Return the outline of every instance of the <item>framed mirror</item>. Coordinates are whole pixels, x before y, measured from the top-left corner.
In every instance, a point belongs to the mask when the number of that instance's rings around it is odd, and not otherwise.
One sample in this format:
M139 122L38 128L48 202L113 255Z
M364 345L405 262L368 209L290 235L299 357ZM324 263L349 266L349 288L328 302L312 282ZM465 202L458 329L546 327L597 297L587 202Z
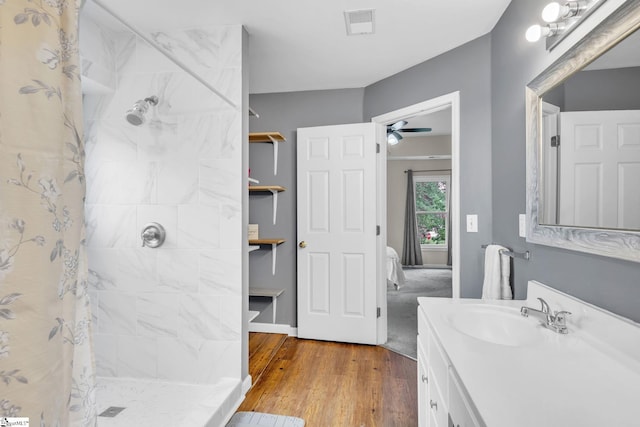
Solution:
M640 262L640 0L629 0L526 86L527 188L527 238L529 242Z

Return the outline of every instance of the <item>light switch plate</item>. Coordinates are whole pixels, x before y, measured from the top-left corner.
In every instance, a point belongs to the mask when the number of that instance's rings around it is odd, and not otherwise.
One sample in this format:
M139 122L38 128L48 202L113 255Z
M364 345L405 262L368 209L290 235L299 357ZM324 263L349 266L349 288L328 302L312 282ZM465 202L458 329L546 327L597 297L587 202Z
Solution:
M476 214L466 215L467 228L467 232L478 232L478 215Z
M526 215L524 214L519 214L519 236L525 238L526 236Z

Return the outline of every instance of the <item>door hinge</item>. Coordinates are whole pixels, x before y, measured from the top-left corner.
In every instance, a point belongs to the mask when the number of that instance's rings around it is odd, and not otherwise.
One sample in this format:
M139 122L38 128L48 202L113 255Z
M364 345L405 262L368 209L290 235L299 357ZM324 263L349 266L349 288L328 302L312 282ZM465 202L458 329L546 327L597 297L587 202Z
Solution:
M380 318L381 316L381 307L377 307L376 314L377 318Z
M378 225L376 225L376 235L379 236L381 232L381 227Z
M376 143L376 152L377 154L381 152L380 151L381 148L379 143Z
M556 147L560 146L560 135L556 135L551 137L551 147Z

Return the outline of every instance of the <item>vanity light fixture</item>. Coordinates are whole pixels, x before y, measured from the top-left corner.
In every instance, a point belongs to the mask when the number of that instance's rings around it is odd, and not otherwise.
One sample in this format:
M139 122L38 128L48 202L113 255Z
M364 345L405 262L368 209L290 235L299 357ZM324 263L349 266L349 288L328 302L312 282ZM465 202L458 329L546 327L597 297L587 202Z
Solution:
M544 37L547 39L546 46L549 51L577 26L584 19L606 0L579 0L577 1L566 1L562 2L554 1L547 4L543 9L541 15L542 19L548 25L533 25L527 29L525 36L529 42L536 42Z

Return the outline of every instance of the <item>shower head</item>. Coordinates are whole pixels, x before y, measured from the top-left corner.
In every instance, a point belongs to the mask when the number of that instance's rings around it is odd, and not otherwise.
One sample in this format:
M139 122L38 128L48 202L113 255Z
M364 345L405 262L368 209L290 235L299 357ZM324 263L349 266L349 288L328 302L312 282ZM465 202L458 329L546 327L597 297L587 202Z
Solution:
M135 126L139 126L144 123L145 119L145 115L150 105L154 105L154 106L158 104L158 97L156 96L146 97L144 100L139 100L135 103L131 109L127 111L126 116L127 121L131 124Z

